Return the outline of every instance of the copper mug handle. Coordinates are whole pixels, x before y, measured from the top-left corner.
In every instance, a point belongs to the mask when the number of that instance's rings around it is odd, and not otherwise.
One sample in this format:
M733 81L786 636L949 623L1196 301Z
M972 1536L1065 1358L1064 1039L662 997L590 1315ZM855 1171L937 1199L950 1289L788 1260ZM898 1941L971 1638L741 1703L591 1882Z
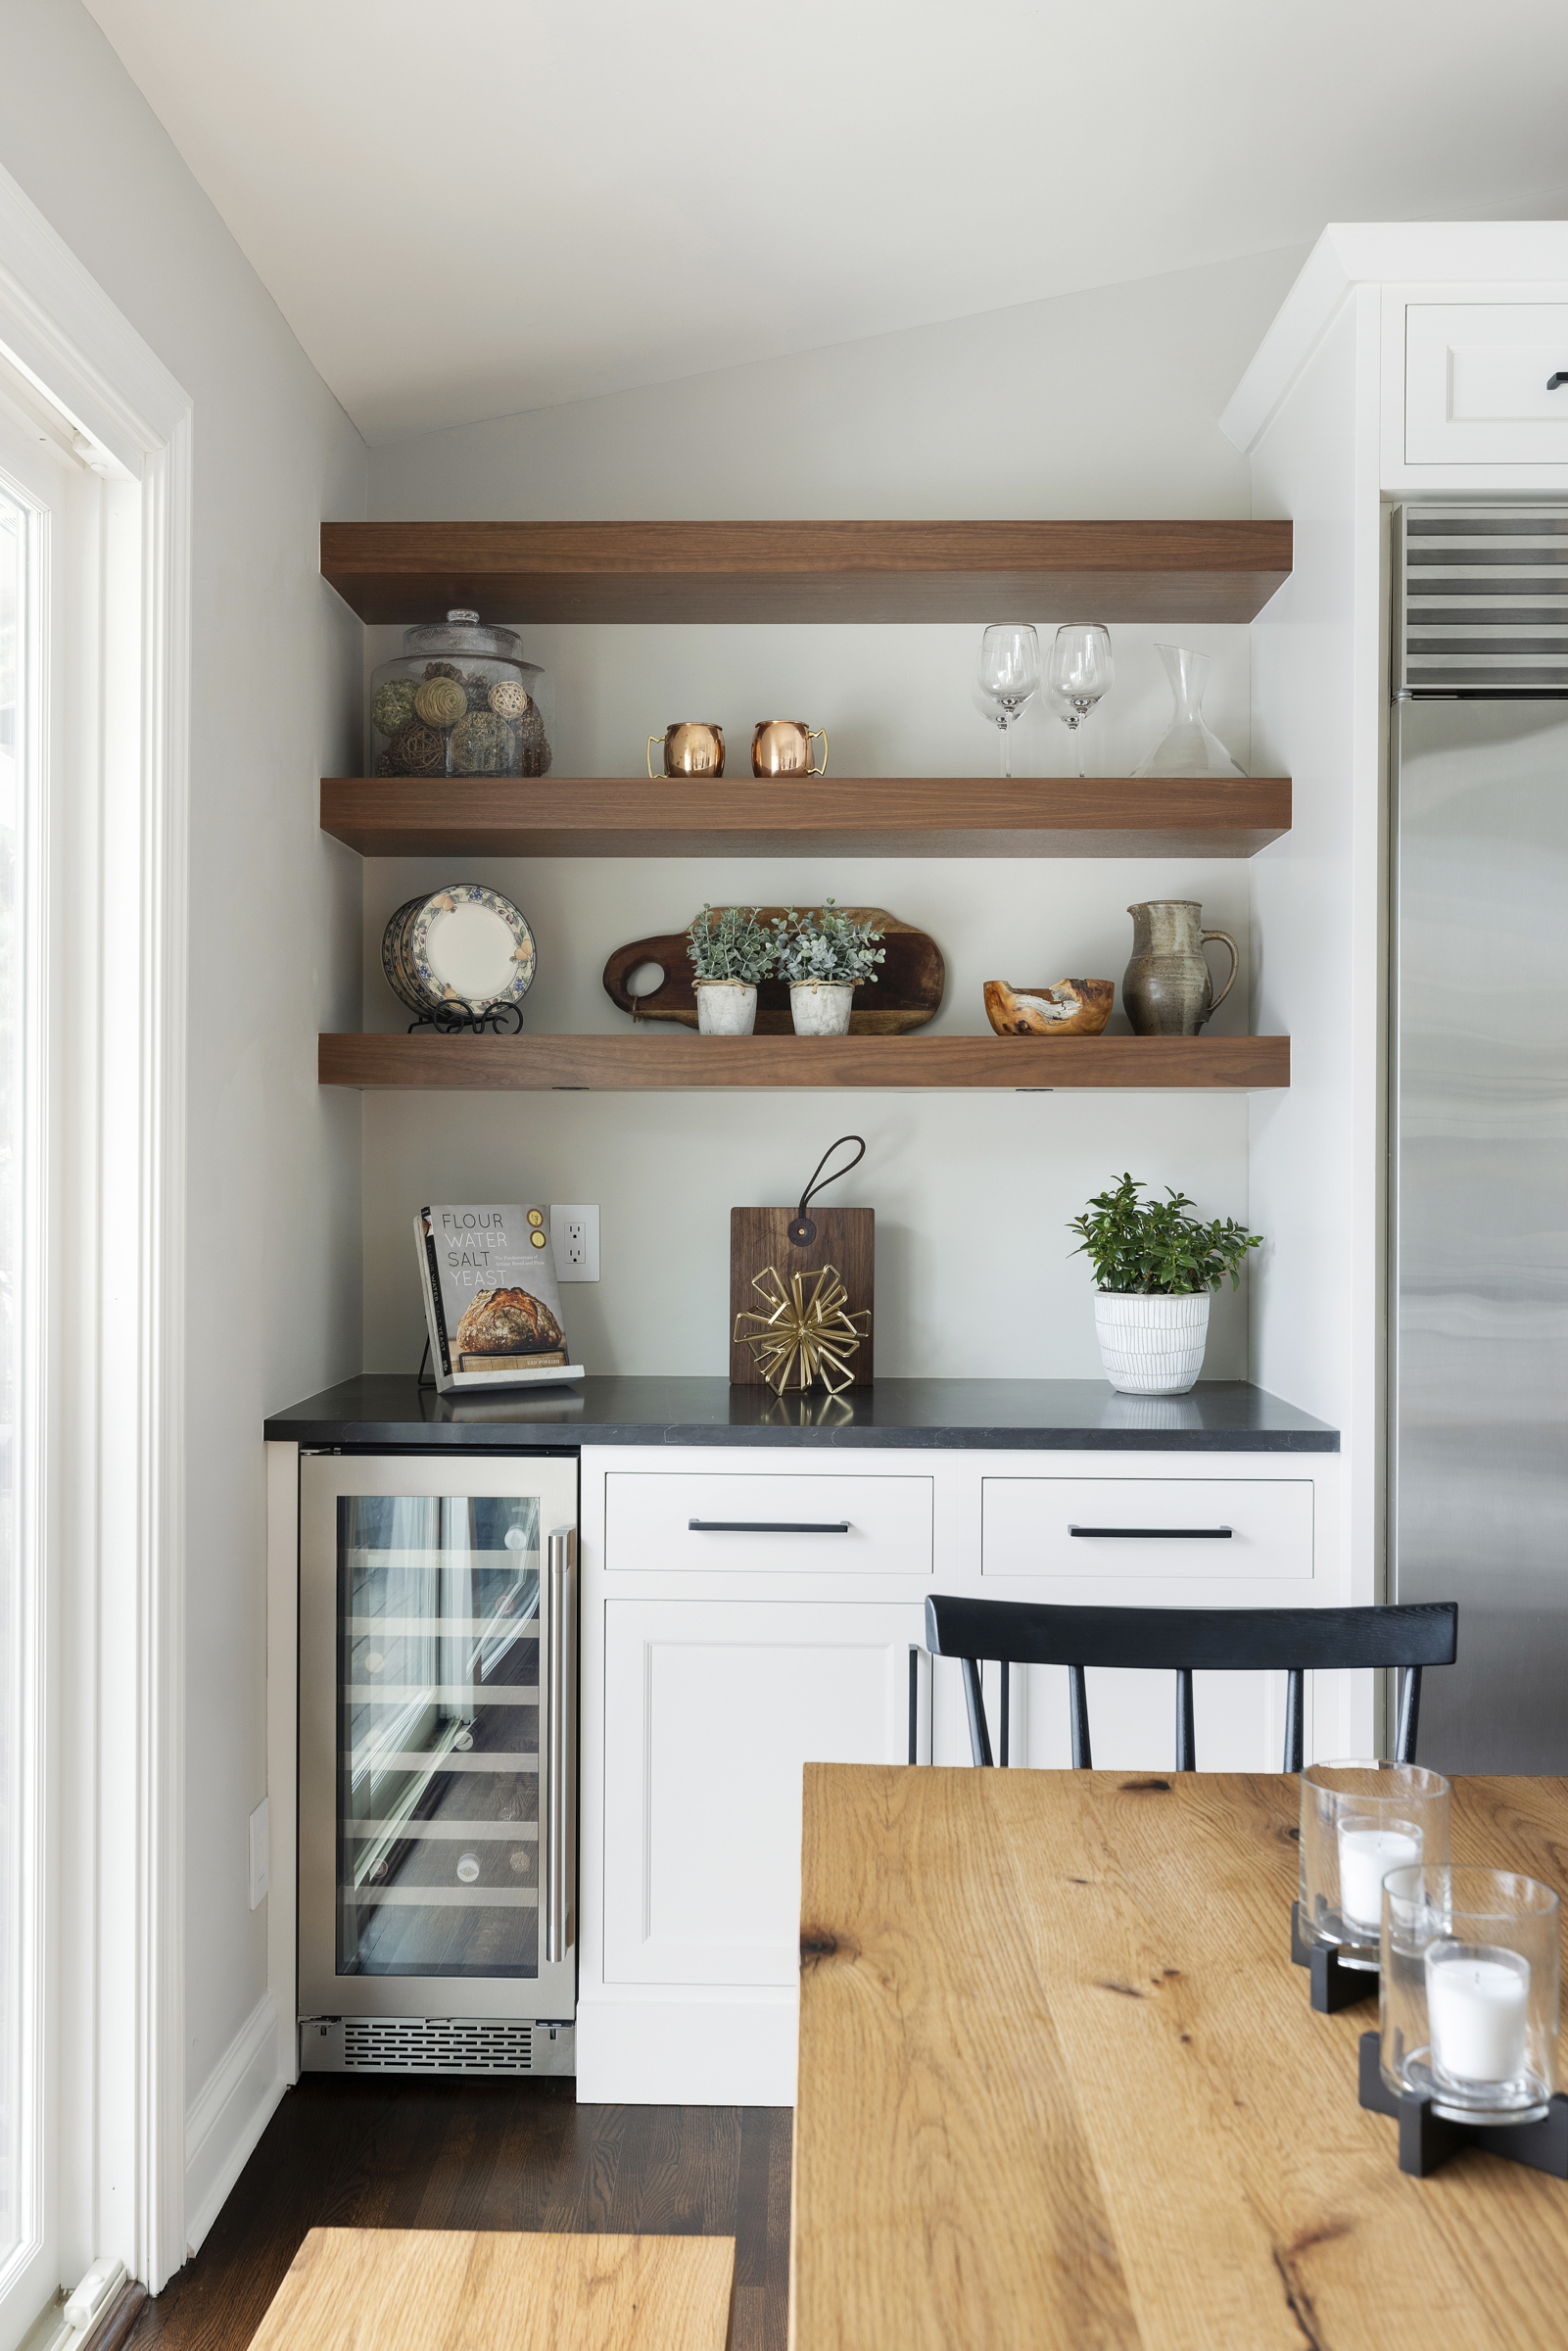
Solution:
M656 781L651 763L651 753L654 744L663 744L666 739L664 735L651 735L647 740L646 763L648 779Z
M1231 956L1231 969L1223 987L1214 995L1212 974L1209 981L1210 1000L1199 1025L1206 1025L1223 1002L1234 983L1239 967L1239 954L1234 938L1224 931L1205 930L1200 933L1201 945L1214 939L1226 944Z
M808 745L808 761L810 756L810 746L813 740L820 737L822 744L822 763L821 768L808 764L807 775L815 777L826 776L828 769L828 737L825 729L812 729L808 727L806 731Z

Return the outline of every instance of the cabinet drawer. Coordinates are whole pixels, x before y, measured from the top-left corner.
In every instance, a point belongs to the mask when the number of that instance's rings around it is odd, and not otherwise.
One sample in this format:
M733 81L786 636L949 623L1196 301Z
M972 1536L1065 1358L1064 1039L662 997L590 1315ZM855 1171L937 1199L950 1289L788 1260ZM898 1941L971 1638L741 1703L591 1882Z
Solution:
M1312 1481L992 1477L982 1480L982 1572L988 1574L1152 1580L1309 1579L1313 1571L1313 1488Z
M1411 305L1406 307L1405 455L1407 463L1568 463L1568 379L1548 390L1552 376L1568 376L1568 305Z
M790 1573L930 1573L932 1554L932 1481L929 1476L851 1474L830 1476L612 1471L606 1475L605 1567L612 1572L767 1571Z

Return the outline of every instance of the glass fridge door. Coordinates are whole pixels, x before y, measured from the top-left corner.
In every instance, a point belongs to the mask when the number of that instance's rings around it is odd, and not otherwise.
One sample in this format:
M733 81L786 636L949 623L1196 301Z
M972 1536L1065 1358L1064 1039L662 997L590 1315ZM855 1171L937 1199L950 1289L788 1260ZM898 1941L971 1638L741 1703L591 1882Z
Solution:
M301 2010L307 2014L569 2015L573 2013L569 1853L551 1854L571 1826L563 1795L569 1681L562 1669L573 1587L561 1575L574 1517L575 1462L521 1460L418 1462L309 1456L302 1463Z

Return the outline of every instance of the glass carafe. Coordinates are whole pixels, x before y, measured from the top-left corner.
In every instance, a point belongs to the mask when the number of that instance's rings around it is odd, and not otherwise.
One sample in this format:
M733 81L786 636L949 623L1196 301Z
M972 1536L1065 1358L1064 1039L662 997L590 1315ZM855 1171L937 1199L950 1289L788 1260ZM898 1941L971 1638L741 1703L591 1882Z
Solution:
M1130 772L1137 777L1242 777L1246 773L1204 721L1202 704L1212 663L1211 657L1176 646L1157 645L1176 705L1170 725L1150 756Z

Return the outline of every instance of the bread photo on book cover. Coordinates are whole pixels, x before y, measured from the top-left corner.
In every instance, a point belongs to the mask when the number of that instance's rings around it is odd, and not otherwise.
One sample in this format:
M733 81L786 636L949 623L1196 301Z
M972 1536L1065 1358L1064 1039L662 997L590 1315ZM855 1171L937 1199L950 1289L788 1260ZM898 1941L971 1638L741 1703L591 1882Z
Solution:
M501 1355L565 1348L565 1334L549 1307L521 1287L478 1291L458 1322L455 1337L457 1354Z

